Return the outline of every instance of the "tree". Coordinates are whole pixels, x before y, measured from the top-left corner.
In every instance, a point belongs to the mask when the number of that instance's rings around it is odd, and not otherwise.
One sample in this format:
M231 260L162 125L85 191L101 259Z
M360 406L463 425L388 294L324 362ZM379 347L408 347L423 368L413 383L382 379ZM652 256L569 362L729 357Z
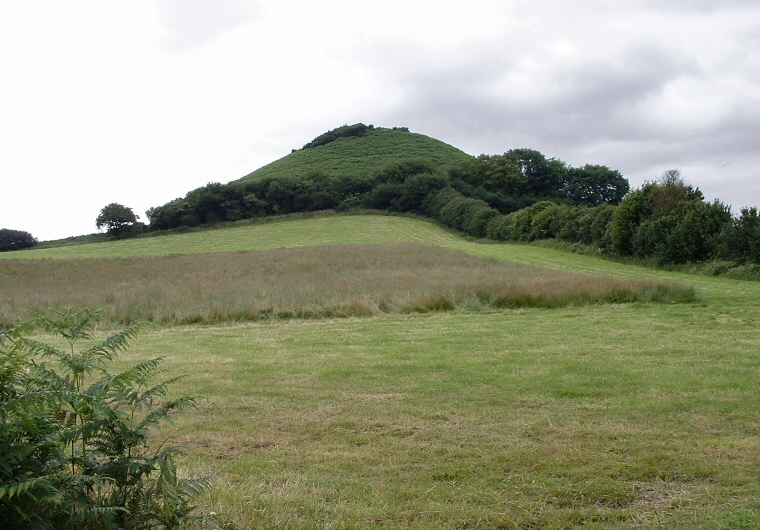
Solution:
M721 257L741 264L750 263L760 263L760 214L756 207L741 208L741 215L725 227L721 236L720 253Z
M482 156L477 159L485 164L484 174L486 187L489 189L501 191L513 195L524 193L528 185L528 177L521 167L506 155Z
M705 261L717 257L722 233L724 241L732 220L730 209L718 201L711 204L705 202L702 193L685 182L678 170L667 170L658 181L647 183L627 195L616 209L609 225L609 244L607 248L621 255L632 255L640 258L657 260L661 264Z
M557 195L561 187L564 174L567 170L566 164L560 160L548 159L540 151L524 148L512 149L505 154L517 167L526 180L527 191L537 197L544 197L549 198Z
M11 250L15 250L32 247L37 244L37 239L33 237L30 233L24 231L12 230L3 228L5 229L0 229L0 252Z
M118 203L110 203L102 209L96 220L96 225L98 229L107 228L108 234L118 238L122 236L126 228L133 225L137 222L138 218L131 209Z
M588 164L580 168L573 168L565 172L565 181L563 187L568 197L576 203L583 203L595 206L605 203L618 204L629 191L629 183L620 173L605 166Z

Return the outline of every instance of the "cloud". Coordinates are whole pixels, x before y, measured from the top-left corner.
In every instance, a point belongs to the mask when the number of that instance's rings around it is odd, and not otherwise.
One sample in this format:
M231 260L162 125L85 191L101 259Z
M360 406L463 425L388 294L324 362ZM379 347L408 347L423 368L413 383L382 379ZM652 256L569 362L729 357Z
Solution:
M245 24L261 13L256 4L235 0L159 0L159 11L161 21L168 33L168 45L173 49L184 50L199 46L216 38L225 32Z
M678 0L666 2L659 0L639 0L638 5L645 8L683 13L710 13L718 11L722 11L748 8L750 9L757 8L757 2L753 0Z

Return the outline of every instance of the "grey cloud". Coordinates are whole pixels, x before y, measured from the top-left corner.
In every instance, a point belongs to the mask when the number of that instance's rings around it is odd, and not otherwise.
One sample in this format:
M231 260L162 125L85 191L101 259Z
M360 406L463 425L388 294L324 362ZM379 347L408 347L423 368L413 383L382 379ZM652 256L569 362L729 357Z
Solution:
M212 40L227 31L245 23L258 14L258 8L255 4L243 3L233 0L162 0L159 4L159 8L162 22L170 34L169 46L181 50L198 46Z
M668 11L688 13L707 13L736 8L758 8L757 0L675 0L662 2L662 0L640 0L639 5L646 8L662 11Z
M649 125L641 122L639 115L649 96L656 94L670 81L678 76L698 73L696 63L682 57L652 48L632 49L614 63L590 62L578 68L551 72L545 82L552 86L551 96L537 100L513 100L507 95L489 92L485 88L513 67L514 62L508 58L487 62L479 61L451 69L423 70L406 75L399 81L406 95L402 106L394 111L394 115L412 117L422 124L439 128L447 125L458 130L470 139L485 139L496 135L502 138L570 146L601 139L628 140L650 136Z

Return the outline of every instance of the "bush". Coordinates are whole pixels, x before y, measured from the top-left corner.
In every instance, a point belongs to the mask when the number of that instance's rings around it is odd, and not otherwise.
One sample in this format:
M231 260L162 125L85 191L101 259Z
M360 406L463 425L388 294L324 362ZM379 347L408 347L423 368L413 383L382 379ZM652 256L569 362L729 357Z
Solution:
M5 229L0 229L0 252L2 251L17 250L25 248L31 248L37 244L37 239L33 237L30 233L24 231L12 230L3 228Z
M440 220L440 214L442 209L451 201L455 198L463 196L459 192L451 188L445 188L427 196L423 204L423 211L431 218Z
M469 235L477 237L482 237L486 235L486 226L491 219L499 215L498 211L492 208L486 203L480 200L457 195L452 198L440 211L439 216L439 220L450 227L463 231Z
M425 173L420 173L408 177L403 183L401 196L397 199L397 206L400 211L425 214L425 200L430 196L447 187L448 183L447 179L441 175Z
M329 131L315 138L310 142L304 145L302 149L308 149L328 144L341 138L354 137L359 137L365 135L368 130L375 128L371 125L368 126L362 123L358 123L353 125L345 125Z
M500 241L505 241L510 239L511 229L511 221L509 216L501 215L497 215L491 219L486 227L486 237L493 240Z
M723 229L720 240L719 255L725 259L735 261L740 264L749 263L760 264L760 215L757 208L743 208L739 217L734 219Z
M98 312L65 310L50 317L38 316L36 320L68 346L64 349L27 338L22 326L0 334L0 517L5 527L17 529L36 528L111 528L130 529L177 528L194 519L192 499L210 484L210 478L179 479L174 461L175 448L147 443L151 432L173 412L193 403L189 398L165 400L168 388L177 379L151 384L161 359L148 360L117 374L110 374L105 367L135 338L138 328L132 327L117 333L98 343L91 343ZM81 339L92 344L78 350Z
M530 206L509 214L509 218L511 226L509 239L523 241L528 241L532 239L533 227L533 220L538 217L540 213L547 209L556 207L555 203L548 201L540 201Z

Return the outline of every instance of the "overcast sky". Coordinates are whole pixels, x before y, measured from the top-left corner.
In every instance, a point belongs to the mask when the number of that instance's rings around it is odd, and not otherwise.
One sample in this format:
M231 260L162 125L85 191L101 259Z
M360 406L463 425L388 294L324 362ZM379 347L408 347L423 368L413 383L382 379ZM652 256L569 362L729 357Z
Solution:
M524 146L574 165L601 164L621 171L634 188L675 167L710 200L717 198L734 207L760 206L760 2L754 0L472 0L457 2L413 0L133 0L129 2L28 0L0 4L0 172L2 201L0 227L27 231L42 240L96 232L95 219L101 208L112 201L127 205L145 220L144 212L209 182L229 182L284 156L329 129L357 122L385 127L404 126L456 146L469 154L496 154Z

